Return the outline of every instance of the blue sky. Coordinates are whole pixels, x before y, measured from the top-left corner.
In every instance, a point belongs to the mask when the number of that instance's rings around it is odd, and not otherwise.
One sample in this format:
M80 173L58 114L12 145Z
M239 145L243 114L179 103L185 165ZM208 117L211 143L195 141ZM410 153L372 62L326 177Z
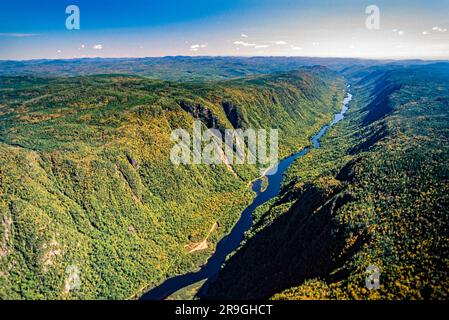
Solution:
M420 0L371 1L357 0L197 0L132 1L103 0L61 1L16 1L0 2L0 59L70 58L89 57L134 57L176 55L232 55L335 56L344 57L449 59L449 0L424 1ZM380 30L368 30L365 26L366 15L365 7L374 4L380 8ZM80 8L80 30L66 30L66 7L73 4Z

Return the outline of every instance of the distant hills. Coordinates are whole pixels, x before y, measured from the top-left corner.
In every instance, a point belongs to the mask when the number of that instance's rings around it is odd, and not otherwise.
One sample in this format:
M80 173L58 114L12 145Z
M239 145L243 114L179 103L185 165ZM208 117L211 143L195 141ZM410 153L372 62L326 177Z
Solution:
M98 74L130 74L167 80L186 81L218 80L278 72L293 71L305 66L321 65L339 71L343 69L356 66L391 65L406 65L436 63L432 61L410 60L405 61L383 60L382 61L345 58L284 57L198 57L174 56L173 57L141 58L94 58L58 60L0 61L0 75L28 75L48 77L89 75Z

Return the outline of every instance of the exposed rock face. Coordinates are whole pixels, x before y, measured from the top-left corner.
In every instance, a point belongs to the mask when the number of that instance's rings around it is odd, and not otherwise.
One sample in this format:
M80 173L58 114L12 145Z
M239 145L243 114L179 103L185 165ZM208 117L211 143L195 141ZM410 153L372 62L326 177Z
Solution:
M196 118L200 120L205 124L207 128L221 129L222 127L219 122L218 118L214 115L210 109L199 104L189 104L188 102L184 101L180 101L179 104L182 109L187 112L191 114Z
M137 170L139 167L139 166L136 160L134 159L129 155L127 155L127 159L132 166Z
M11 227L12 223L12 219L8 216L4 216L2 221L3 233L3 238L1 243L0 244L0 259L8 254L8 245L10 238Z
M237 110L237 106L232 103L233 102L224 101L222 104L223 109L228 119L231 123L234 128L238 128L246 126L244 121L239 114Z

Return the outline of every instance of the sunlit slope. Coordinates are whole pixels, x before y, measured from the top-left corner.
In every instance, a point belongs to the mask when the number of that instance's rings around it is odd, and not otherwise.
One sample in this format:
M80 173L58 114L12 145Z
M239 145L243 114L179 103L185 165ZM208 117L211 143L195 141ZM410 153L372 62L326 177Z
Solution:
M348 70L347 77L352 80L354 97L347 118L330 130L323 140L321 149L316 149L298 160L288 172L282 196L261 208L256 212L256 223L246 242L229 260L218 278L203 297L236 299L247 298L307 299L443 299L448 297L449 243L448 231L449 221L448 154L449 128L449 65L437 64L432 66L403 68L386 68L378 67L357 72ZM366 270L370 265L380 268L380 290L366 289Z
M224 82L187 85L128 76L98 76L62 78L3 77L0 82L0 209L2 222L0 256L0 298L119 298L131 298L143 290L161 282L167 277L193 270L206 260L218 239L228 231L252 196L247 183L260 173L251 165L233 166L232 170L223 165L172 165L169 157L173 142L169 140L171 131L176 128L190 129L196 117L202 121L203 127L230 128L280 128L281 153L285 155L301 147L309 135L330 118L343 91L343 82L333 72L317 67L291 73ZM189 253L187 248L205 237L216 221L220 227L212 233L206 250Z

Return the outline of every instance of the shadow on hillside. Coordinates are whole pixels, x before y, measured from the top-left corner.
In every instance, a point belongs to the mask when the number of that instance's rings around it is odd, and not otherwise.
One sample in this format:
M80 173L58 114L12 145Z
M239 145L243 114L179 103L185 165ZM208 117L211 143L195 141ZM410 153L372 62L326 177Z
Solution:
M352 248L346 252L346 256L340 256L345 242L343 230L339 230L337 223L333 218L335 212L342 206L351 201L351 197L340 190L334 190L326 199L325 192L310 185L294 205L289 210L251 238L228 261L216 280L209 284L207 291L199 294L201 299L264 299L287 288L301 284L305 279L318 277L329 279L328 274L340 265L348 255L352 255L360 243L356 242ZM341 177L349 178L348 173L342 173Z
M384 117L392 112L393 108L390 97L395 91L399 90L401 86L390 81L388 73L387 73L376 81L376 84L371 95L375 98L361 111L366 111L367 113L362 122L362 125L365 126L370 124Z

